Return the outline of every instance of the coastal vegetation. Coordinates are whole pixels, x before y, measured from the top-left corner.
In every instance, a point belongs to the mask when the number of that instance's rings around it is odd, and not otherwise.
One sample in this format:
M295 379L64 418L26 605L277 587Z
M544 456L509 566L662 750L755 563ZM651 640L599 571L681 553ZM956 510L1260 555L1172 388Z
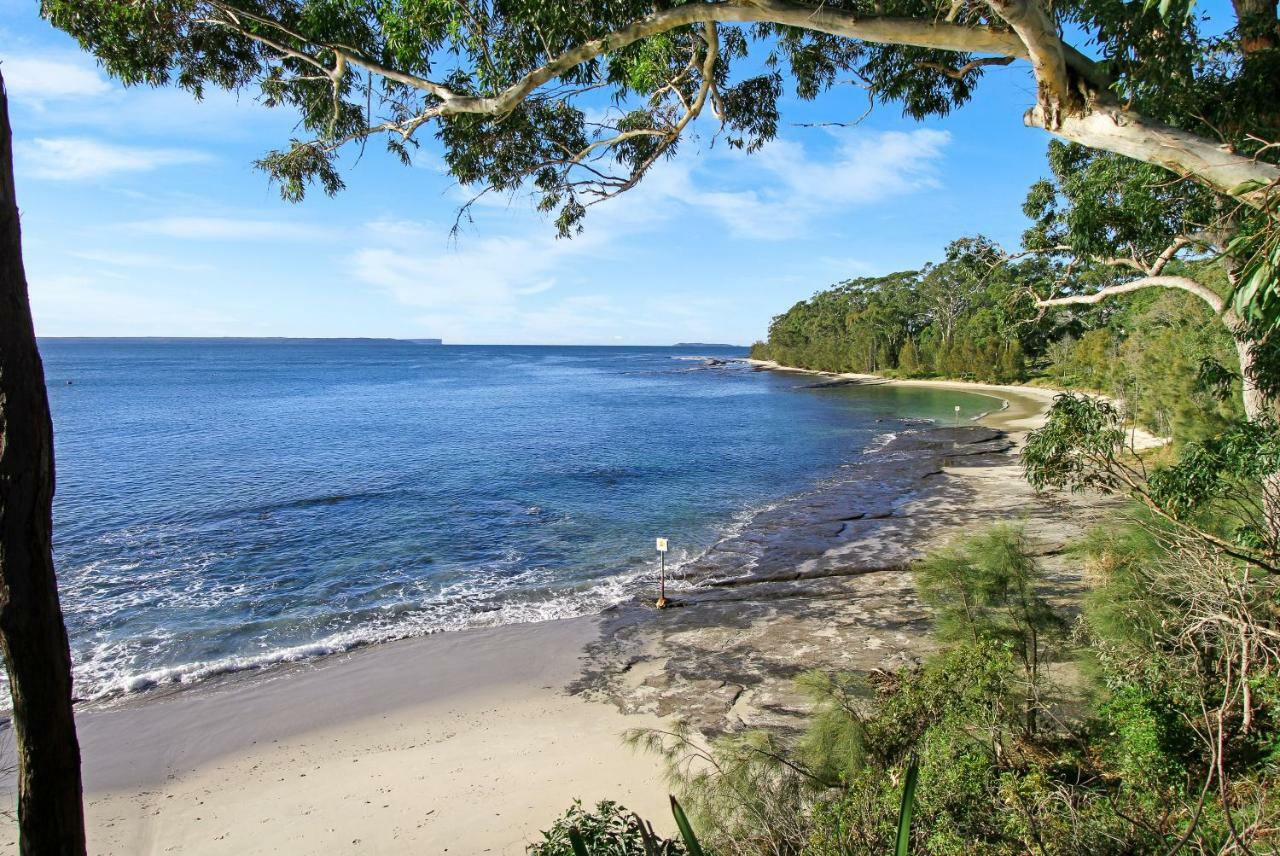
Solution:
M1025 60L1035 79L1034 103L1023 121L1069 142L1070 181L1037 189L1034 216L1044 242L1026 246L1049 266L1034 306L1091 305L1149 286L1199 297L1235 340L1238 362L1205 361L1223 389L1238 383L1249 428L1203 453L1230 457L1237 445L1262 443L1271 429L1266 339L1280 316L1280 227L1276 211L1280 38L1274 1L1236 0L1234 21L1215 31L1177 0L1155 3L989 0L935 3L914 0L519 3L196 0L42 0L41 11L126 84L174 84L199 97L209 86L235 90L298 114L297 134L257 162L288 200L343 189L342 156L377 138L407 164L421 134L435 133L450 173L477 193L531 190L562 236L580 231L589 206L633 188L676 147L709 107L728 145L754 152L777 135L785 83L806 100L851 80L914 119L943 115L973 99L985 69ZM1073 847L1128 852L1158 843L1211 851L1268 839L1273 798L1264 772L1276 753L1270 713L1275 622L1264 610L1269 575L1252 571L1266 545L1228 550L1235 541L1208 528L1201 535L1135 558L1134 609L1161 615L1147 639L1115 639L1094 623L1115 706L1096 708L1103 734L1093 745L1028 734L1020 668L1007 642L981 633L887 690L880 711L865 720L842 705L844 683L824 696L826 771L842 776L839 800L815 799L811 772L774 770L758 782L759 799L790 799L818 852L887 844L906 752L921 754L921 806L935 853L970 842L1042 853L1076 833ZM52 435L21 257L7 118L0 126L0 592L0 642L10 677L18 758L20 847L24 853L77 854L85 849L68 651L51 556ZM998 377L1020 378L1042 343L1025 340L1016 315L969 319L991 338L962 332L974 271L991 253L984 243L968 242L943 266L900 284L935 295L929 338L868 338L858 352L876 367L964 373L989 364ZM1231 622L1207 622L1158 581L1166 566L1205 581L1206 605L1223 592L1242 595ZM1221 293L1174 265L1178 256L1219 260L1227 283ZM1275 460L1263 454L1239 472L1253 497L1272 483ZM1109 343L1099 334L1061 363L1094 373ZM707 812L727 853L745 815ZM1207 482L1194 468L1169 476L1171 496L1191 496ZM1235 496L1215 495L1186 513L1208 514ZM785 852L802 842L786 836L765 852ZM601 122L594 119L610 96L618 109ZM1110 752L1109 733L1136 736ZM1181 509L1162 508L1183 534ZM748 759L741 771L752 782L760 765ZM1112 328L1119 349L1135 334ZM1076 756L1068 747L1084 745L1102 754ZM1145 483L1156 507L1162 488Z
M803 738L790 742L756 732L720 738L708 747L685 730L637 732L632 739L667 758L673 784L692 807L708 852L723 854L881 854L893 851L907 770L919 764L910 847L911 853L1030 853L1267 852L1276 846L1280 816L1280 656L1276 628L1277 577L1225 555L1197 526L1136 513L1132 524L1098 530L1075 549L1093 584L1081 610L1049 604L1050 590L1018 529L1001 526L933 554L915 565L918 589L938 611L938 652L895 674L851 675L808 674L801 679L814 698L814 711Z
M953 241L944 259L919 270L846 280L795 305L771 321L767 340L753 345L752 356L789 366L831 372L855 372L906 378L945 378L994 383L1044 383L1054 387L1100 392L1123 402L1134 419L1157 434L1181 439L1206 437L1243 413L1238 372L1228 379L1236 394L1220 397L1201 368L1239 365L1233 337L1203 301L1182 291L1162 289L1141 290L1109 301L1048 312L1035 306L1033 295L1062 274L1038 258L1009 262L1003 250L981 237ZM1199 278L1225 285L1220 268L1203 266Z

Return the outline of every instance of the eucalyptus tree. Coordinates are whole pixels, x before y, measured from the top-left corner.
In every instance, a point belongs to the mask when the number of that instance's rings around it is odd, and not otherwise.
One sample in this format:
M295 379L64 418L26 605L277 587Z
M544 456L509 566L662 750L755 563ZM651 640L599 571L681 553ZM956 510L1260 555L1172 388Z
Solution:
M633 188L709 106L732 144L754 150L776 134L785 70L801 98L813 98L843 79L857 78L877 100L898 102L914 118L942 114L970 99L986 67L1028 61L1038 90L1024 122L1082 145L1156 165L1255 209L1269 208L1280 171L1259 143L1243 144L1271 123L1257 114L1275 86L1276 12L1274 0L1238 0L1241 38L1212 46L1220 52L1209 56L1190 19L1117 0L885 0L696 0L684 3L614 0L579 2L464 2L436 0L43 0L43 11L127 83L176 84L199 94L207 85L256 90L267 103L298 109L307 135L259 161L290 199L300 198L312 182L331 193L342 187L338 155L348 145L379 137L404 158L425 132L441 139L450 171L463 182L507 191L531 183L565 235L579 227L587 205ZM1194 77L1244 113L1225 126L1187 120L1187 111L1167 108L1187 85L1187 67L1208 62L1211 73ZM612 119L587 114L583 100L602 91L624 106ZM1096 43L1097 61L1068 42L1065 31ZM1155 90L1148 114L1133 109L1133 96ZM757 48L764 67L743 62ZM1248 57L1237 74L1230 70L1241 52Z
M777 134L785 78L801 98L814 98L848 78L865 85L873 100L900 103L910 117L940 115L970 100L987 68L1025 61L1034 75L1037 93L1023 121L1074 143L1147 163L1205 188L1249 216L1271 217L1279 171L1260 110L1273 86L1277 37L1275 0L1236 0L1240 37L1209 57L1188 18L1116 0L907 0L553 0L41 0L44 15L75 37L124 83L175 84L198 96L210 86L241 90L300 114L300 135L258 161L287 199L300 199L313 184L332 194L343 187L341 154L377 138L406 162L423 135L436 135L451 173L464 184L505 192L530 187L563 236L578 231L589 206L631 189L711 110L728 144L754 151ZM1239 107L1228 122L1205 122L1147 97L1186 88L1184 53L1191 50L1217 71L1194 78ZM57 604L47 554L28 558L24 533L3 528L3 585L10 591L30 585L45 602ZM30 520L52 490L52 473L27 464L47 485L25 492L0 483L8 520ZM43 741L71 741L69 702L57 701L57 726L46 731L15 726L30 758L46 757ZM66 657L52 648L9 648L9 669L67 673ZM1273 306L1274 276L1256 264L1252 305ZM47 411L3 405L11 432L21 420L46 418ZM42 852L73 852L81 836L68 828L63 846ZM36 378L38 365L28 360L4 367ZM50 787L50 799L70 801L75 788ZM1071 44L1065 33L1077 34L1098 60ZM22 778L27 789L59 774L53 767L48 777ZM16 309L27 313L25 292L12 291ZM29 812L20 826L28 834L37 822ZM35 347L25 329L23 349ZM611 96L614 109L598 109Z
M1049 146L1049 163L1053 177L1033 184L1023 210L1034 222L1023 238L1027 252L1059 259L1061 266L1056 282L1042 283L1034 303L1043 310L1095 305L1148 288L1176 289L1191 294L1204 303L1231 334L1239 362L1239 378L1246 417L1255 420L1275 413L1267 374L1280 368L1272 364L1269 330L1231 297L1249 269L1252 231L1266 227L1204 186L1171 180L1165 171L1113 155L1055 142Z
M0 68L0 644L9 676L18 767L20 843L22 854L75 854L85 852L78 747L73 719L70 653L59 602L52 556L53 434L42 365L36 343L21 250L21 233L12 159L13 148L4 79Z
M920 283L920 290L931 310L932 319L941 334L943 347L952 346L958 324L973 306L983 289L985 282L1002 255L997 246L982 236L954 240L947 246L945 262L928 267Z

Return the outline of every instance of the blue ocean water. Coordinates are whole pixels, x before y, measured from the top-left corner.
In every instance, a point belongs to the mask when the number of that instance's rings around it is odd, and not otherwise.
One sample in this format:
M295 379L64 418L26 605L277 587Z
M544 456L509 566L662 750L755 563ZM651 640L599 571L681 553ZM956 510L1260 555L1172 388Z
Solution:
M469 626L527 621L593 612L654 584L654 536L671 538L673 564L691 559L759 508L808 486L861 454L906 419L966 419L994 406L990 397L899 387L811 389L812 378L753 371L743 363L711 361L745 356L741 350L653 348L433 346L398 341L202 340L48 340L41 342L55 423L58 468L55 549L80 697L89 698L312 656L371 642Z

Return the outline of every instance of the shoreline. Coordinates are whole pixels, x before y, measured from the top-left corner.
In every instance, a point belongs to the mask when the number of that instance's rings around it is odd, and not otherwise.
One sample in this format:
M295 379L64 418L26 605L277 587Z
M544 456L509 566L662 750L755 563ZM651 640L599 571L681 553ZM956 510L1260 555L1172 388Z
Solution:
M782 365L774 361L748 358L747 363L762 370L802 374L880 385L909 386L966 392L990 396L1003 402L1003 407L978 416L973 423L1012 432L1025 432L1041 427L1044 423L1044 416L1054 397L1067 391L1047 388L937 379L903 379L853 372L838 373Z
M918 476L929 484L867 515L857 537L832 550L797 541L794 553L768 545L770 559L796 572L677 591L686 608L656 612L636 599L591 616L445 632L370 645L268 669L233 673L195 685L151 690L78 707L90 843L97 853L437 852L517 854L579 796L587 806L609 797L670 832L664 775L656 757L633 754L619 739L626 728L661 726L673 716L689 716L705 734L740 727L793 727L804 706L790 684L798 668L893 668L921 654L928 622L903 571L911 553L975 524L974 515L1025 518L1029 504L1008 486L1018 479L1009 452L983 450L969 463L928 464ZM990 394L1008 404L982 417L982 424L1011 431L1042 412L1054 393L940 381L899 382ZM0 840L0 851L13 853L15 842ZM942 429L958 435L990 428Z
M1012 384L997 384L969 381L930 379L891 378L879 375L851 372L841 373L781 365L775 361L748 358L744 361L760 370L803 374L877 385L911 386L959 391L987 395L1001 399L1006 406L975 418L974 423L1010 432L1020 446L1023 433L1043 427L1047 411L1056 396L1063 394L1083 394L1117 403L1112 397L1084 391ZM1129 425L1132 445L1139 450L1166 445L1170 440L1158 436L1139 426Z
M599 636L600 619L595 616L445 633L388 643L299 665L289 671L77 714L84 769L89 851L102 854L199 853L518 853L578 798L587 806L606 798L617 800L666 831L671 826L661 765L656 758L632 753L619 739L625 728L661 726L657 717L628 717L608 705L566 695L562 688L580 676L582 651ZM0 851L16 853L16 840L0 839Z
M356 655L362 651L447 634L594 617L628 602L630 596L596 611L501 624L485 624L435 630L425 633L345 641L322 639L264 653L231 656L218 661L193 663L134 675L115 689L75 699L77 712L114 709L152 703L192 692L215 692L221 687L247 681L269 681L309 666ZM743 357L735 360L758 369L874 384L913 386L951 390L987 396L1002 402L1002 407L975 416L970 423L1012 432L1015 443L1020 439L1018 433L1038 426L1046 409L1056 391L955 381L899 380L864 374L827 372L788 366ZM707 549L735 535L736 524L725 529ZM767 507L791 497L777 497ZM695 563L700 556L692 555L686 562ZM673 568L673 579L679 576Z

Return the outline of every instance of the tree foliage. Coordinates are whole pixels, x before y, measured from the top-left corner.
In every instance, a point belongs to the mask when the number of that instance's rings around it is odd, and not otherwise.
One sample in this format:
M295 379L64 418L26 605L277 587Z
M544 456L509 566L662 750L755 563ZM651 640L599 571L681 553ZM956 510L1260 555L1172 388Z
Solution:
M587 206L631 188L660 160L671 155L708 105L729 145L754 151L777 134L782 97L788 89L807 101L848 80L864 85L873 103L892 103L914 119L943 115L971 100L987 68L1030 57L1037 84L1037 105L1027 120L1082 143L1150 163L1152 177L1175 172L1268 217L1270 184L1280 175L1263 140L1275 139L1277 87L1274 9L1251 10L1229 33L1209 32L1195 16L1167 16L1122 0L1044 4L1034 0L946 3L935 0L854 0L817 4L779 0L729 0L658 5L632 0L536 3L439 0L42 0L42 11L126 83L175 84L199 96L210 86L247 91L269 105L294 109L306 134L258 161L291 200L315 183L331 194L342 187L340 155L348 147L379 137L395 155L406 158L425 127L441 141L450 171L464 184L507 192L528 187L564 235L579 228ZM1083 121L1104 110L1148 112L1118 124L1112 140ZM1081 32L1103 59L1097 63L1061 39L1065 27ZM1174 145L1154 121L1168 123L1186 134ZM1232 148L1209 163L1204 153L1223 141Z
M771 322L768 341L757 347L754 355L787 365L828 371L897 372L907 376L948 375L1011 383L1026 378L1024 336L1035 348L1037 332L1026 325L1035 313L1019 290L1015 273L998 266L999 249L985 238L958 239L949 246L945 261L920 270L847 280L791 308Z

